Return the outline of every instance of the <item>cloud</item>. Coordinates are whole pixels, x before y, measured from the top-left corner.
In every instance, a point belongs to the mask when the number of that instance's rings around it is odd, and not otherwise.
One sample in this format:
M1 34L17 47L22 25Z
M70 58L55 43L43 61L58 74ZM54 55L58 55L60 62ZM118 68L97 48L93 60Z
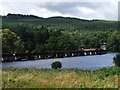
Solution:
M0 15L3 15L3 9L1 3L0 4Z
M41 2L43 3L35 2L8 2L10 3L6 2L0 5L0 9L2 6L2 9L4 13L3 14L1 10L0 13L0 14L5 15L8 13L15 13L26 14L30 14L42 17L48 17L57 16L74 17L85 19L102 19L113 20L117 20L117 12L118 14L117 8L118 10L117 2Z
M79 11L80 12L85 15L95 14L95 10L89 9L91 8L83 7L77 7L77 8Z
M42 17L47 18L47 17L58 16L62 16L62 14L58 12L54 12L50 11L45 8L40 8L38 9L32 9L29 11L29 15L30 14Z
M37 4L38 7L42 8L46 8L50 11L54 12L58 12L62 14L64 16L66 16L67 15L76 17L86 19L103 19L112 20L116 20L118 19L117 15L118 17L118 5L117 7L118 3L116 2L65 2L67 3L63 2L53 2L55 3L51 2L47 2L49 3L42 4L42 5L38 3Z

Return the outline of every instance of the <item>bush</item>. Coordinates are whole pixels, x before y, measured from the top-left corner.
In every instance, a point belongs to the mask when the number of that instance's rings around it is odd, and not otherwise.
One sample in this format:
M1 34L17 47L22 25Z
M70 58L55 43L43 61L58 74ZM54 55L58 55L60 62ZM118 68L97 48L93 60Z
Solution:
M113 62L114 62L116 66L120 67L120 54L118 54L113 58Z
M57 69L62 67L62 65L60 61L56 61L51 64L53 69Z

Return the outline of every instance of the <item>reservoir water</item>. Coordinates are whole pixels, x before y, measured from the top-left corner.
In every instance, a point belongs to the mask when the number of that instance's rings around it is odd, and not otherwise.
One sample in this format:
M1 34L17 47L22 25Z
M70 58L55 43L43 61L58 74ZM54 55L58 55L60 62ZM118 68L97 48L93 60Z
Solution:
M113 57L118 53L106 53L108 54L99 55L83 56L74 57L62 58L47 59L39 60L27 61L23 61L7 62L3 62L2 65L3 68L10 67L29 67L44 68L51 68L51 66L52 62L56 61L60 61L62 64L62 68L69 68L80 69L95 70L100 69L98 68L109 67L114 66L113 59Z

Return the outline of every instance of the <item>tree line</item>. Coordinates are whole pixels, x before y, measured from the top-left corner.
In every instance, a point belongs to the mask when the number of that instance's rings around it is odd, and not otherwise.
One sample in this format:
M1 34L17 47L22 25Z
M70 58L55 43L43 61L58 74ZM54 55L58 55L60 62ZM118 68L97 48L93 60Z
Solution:
M77 50L81 47L92 48L99 48L101 43L106 42L107 44L108 51L113 52L120 52L120 31L116 30L112 31L95 31L97 32L91 31L85 31L81 30L71 31L63 31L54 29L50 29L47 27L42 27L38 30L15 30L15 31L8 29L4 29L2 30L3 38L2 43L3 53L16 53L39 52L43 52L60 51L64 51Z

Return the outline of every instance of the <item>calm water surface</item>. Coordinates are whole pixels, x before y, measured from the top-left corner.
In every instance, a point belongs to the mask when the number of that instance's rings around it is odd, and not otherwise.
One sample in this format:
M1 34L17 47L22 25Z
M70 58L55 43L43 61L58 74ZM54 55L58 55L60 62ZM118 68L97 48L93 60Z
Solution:
M113 59L113 57L118 53L109 53L107 54L101 55L85 56L74 57L62 58L48 59L29 61L25 61L9 62L4 62L2 63L2 67L29 67L44 68L51 68L51 66L52 62L56 61L60 61L62 64L62 68L68 68L81 69L96 70L100 68L107 67L109 67L114 66Z

